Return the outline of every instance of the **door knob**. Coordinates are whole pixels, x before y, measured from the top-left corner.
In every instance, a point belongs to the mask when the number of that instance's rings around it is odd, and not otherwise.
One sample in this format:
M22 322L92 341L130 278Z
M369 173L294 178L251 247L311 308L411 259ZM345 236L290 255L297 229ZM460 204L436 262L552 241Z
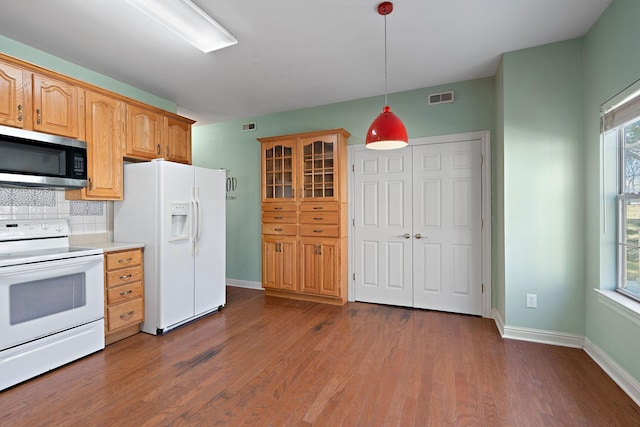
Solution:
M406 239L410 239L411 236L410 233L406 233L401 237L404 237Z
M416 239L421 239L423 237L420 233L416 233L415 236Z

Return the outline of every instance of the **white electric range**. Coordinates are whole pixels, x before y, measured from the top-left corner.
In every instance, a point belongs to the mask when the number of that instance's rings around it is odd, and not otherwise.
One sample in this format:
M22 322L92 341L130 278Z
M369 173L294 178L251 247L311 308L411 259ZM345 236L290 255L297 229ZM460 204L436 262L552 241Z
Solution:
M16 384L104 348L104 270L103 251L99 249L69 246L70 227L66 219L43 219L39 220L0 220L0 390Z

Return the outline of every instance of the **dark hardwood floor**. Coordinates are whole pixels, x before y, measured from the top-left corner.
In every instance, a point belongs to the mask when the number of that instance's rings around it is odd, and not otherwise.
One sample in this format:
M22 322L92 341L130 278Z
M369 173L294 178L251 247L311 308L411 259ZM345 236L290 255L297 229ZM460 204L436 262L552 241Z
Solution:
M142 333L114 344L99 352L0 393L0 426L155 426L159 425L356 426L640 426L640 408L581 350L501 339L492 319L358 303L339 307L268 297L260 291L229 287L226 309L158 337Z

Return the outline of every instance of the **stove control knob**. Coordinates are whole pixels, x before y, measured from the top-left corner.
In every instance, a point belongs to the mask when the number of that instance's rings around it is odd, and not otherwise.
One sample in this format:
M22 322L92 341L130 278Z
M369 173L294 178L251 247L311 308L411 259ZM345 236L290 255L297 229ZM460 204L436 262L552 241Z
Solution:
M56 225L56 227L55 228L57 232L63 231L62 230L62 226L60 225Z
M48 230L49 228L49 224L47 223L42 223L41 226L43 230Z

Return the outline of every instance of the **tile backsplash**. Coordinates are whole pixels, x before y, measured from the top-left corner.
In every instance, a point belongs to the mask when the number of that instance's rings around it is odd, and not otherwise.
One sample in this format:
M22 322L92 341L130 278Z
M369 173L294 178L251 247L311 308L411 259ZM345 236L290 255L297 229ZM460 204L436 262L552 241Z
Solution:
M65 194L64 190L0 187L0 219L32 219L55 218L67 218L70 222L72 234L87 234L104 233L108 232L107 223L107 202L101 201L71 201L65 200Z

